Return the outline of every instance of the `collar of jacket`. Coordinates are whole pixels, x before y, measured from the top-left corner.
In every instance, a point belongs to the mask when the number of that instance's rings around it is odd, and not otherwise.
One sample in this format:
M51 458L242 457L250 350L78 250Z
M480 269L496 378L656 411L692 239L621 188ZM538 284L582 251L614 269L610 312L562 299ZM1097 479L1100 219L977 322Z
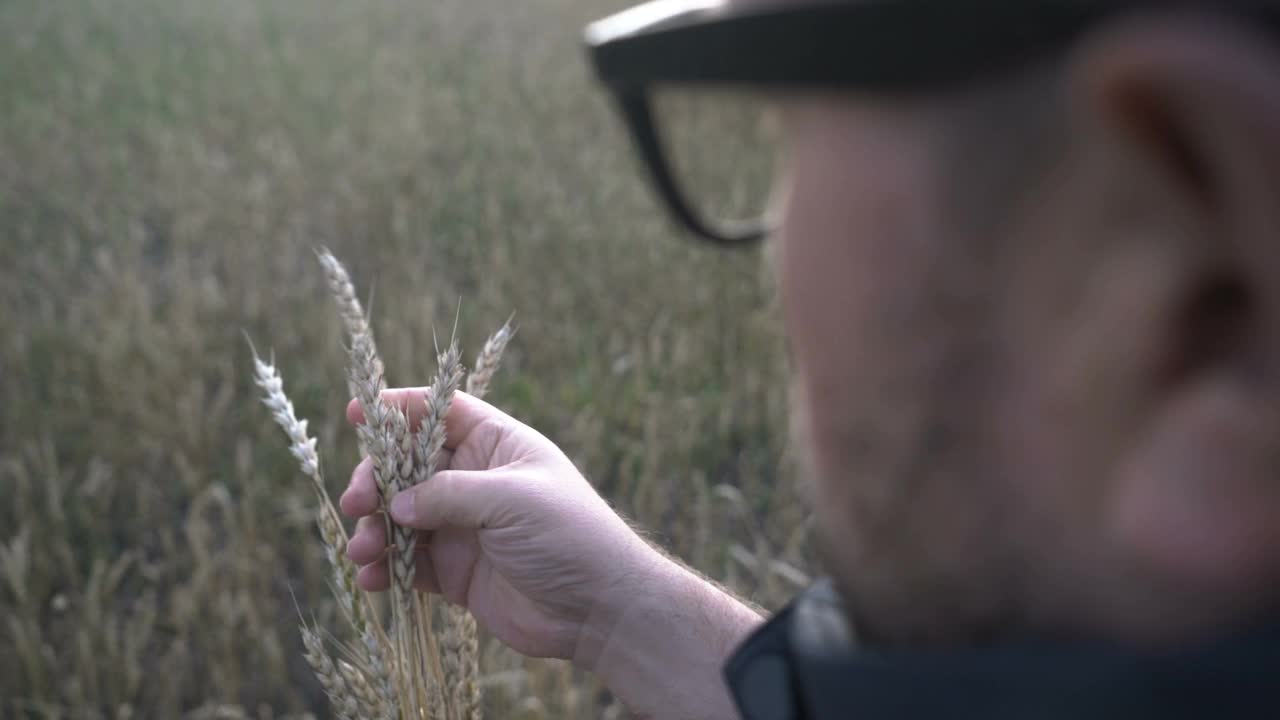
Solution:
M1044 642L1011 643L944 652L884 651L856 647L838 596L829 580L814 584L740 646L725 668L726 679L744 720L799 720L803 718L855 718L859 720L937 720L941 718L980 718L984 720L1112 720L1280 717L1280 625L1275 624L1168 654L1143 654L1103 644Z

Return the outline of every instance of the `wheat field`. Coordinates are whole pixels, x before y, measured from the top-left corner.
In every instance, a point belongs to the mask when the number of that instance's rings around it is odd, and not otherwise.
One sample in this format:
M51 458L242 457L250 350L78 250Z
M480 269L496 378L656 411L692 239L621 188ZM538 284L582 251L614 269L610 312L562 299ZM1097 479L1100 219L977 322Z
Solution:
M0 490L0 716L23 718L236 718L329 717L332 710L305 661L297 607L321 628L339 625L315 522L316 500L259 400L245 334L274 356L300 416L310 418L331 494L339 492L358 456L355 433L347 425L342 329L315 263L315 248L327 246L346 263L366 299L392 385L426 384L436 359L420 345L461 313L460 343L474 349L515 311L520 324L487 397L560 444L609 500L676 555L769 608L779 605L805 578L807 525L786 470L785 372L768 277L761 255L701 249L675 233L645 189L620 124L589 76L579 42L581 25L626 3L573 0L491 3L457 0L6 0L0 11ZM489 718L621 717L605 690L563 663L518 658L481 636L480 681Z

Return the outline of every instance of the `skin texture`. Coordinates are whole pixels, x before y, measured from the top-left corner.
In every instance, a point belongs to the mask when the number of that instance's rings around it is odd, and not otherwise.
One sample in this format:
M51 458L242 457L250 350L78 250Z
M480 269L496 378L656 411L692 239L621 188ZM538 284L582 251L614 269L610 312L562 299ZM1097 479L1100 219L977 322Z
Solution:
M1274 40L1238 22L1206 16L1148 14L1119 18L1090 32L1046 69L929 97L793 96L782 105L791 146L782 229L773 249L795 368L795 417L827 565L848 600L860 637L881 645L944 647L1015 635L1095 637L1143 646L1179 646L1274 615L1280 602L1280 207L1280 53ZM732 717L716 669L733 645L759 621L754 613L641 542L546 439L481 402L463 397L450 416L451 471L417 489L413 512L394 507L399 521L437 531L422 560L425 585L469 606L490 630L521 652L570 658L597 672L641 717ZM350 546L367 588L386 587L381 522L363 520ZM370 477L358 467L341 507L356 517L375 511Z
M850 600L862 633L880 643L938 645L1015 634L1102 636L1142 644L1173 644L1254 620L1275 609L1280 562L1277 406L1277 205L1273 191L1280 176L1280 59L1271 41L1245 27L1211 19L1149 16L1114 22L1085 38L1046 79L1041 99L1063 113L1054 132L1064 149L1043 166L1027 169L1025 191L978 211L957 212L953 197L959 173L984 171L951 164L949 125L966 112L964 96L915 101L815 98L792 106L792 187L779 253L786 318L797 365L800 421L807 427L817 516L831 569Z
M418 549L416 581L420 589L441 593L451 602L466 606L486 629L515 650L528 655L569 659L602 677L613 692L639 717L731 718L731 701L719 678L720 667L739 639L760 621L756 613L644 542L605 502L554 443L481 400L458 392L449 415L443 463L448 467L411 491L398 494L390 505L393 518L401 524L432 532L431 541ZM347 554L362 567L358 580L365 589L382 590L389 586L386 539L370 463L366 459L355 470L340 503L343 513L361 518ZM406 408L415 425L423 412L424 388L388 391L383 398ZM364 421L358 404L352 401L347 416L354 423ZM671 682L671 668L680 668L680 682Z

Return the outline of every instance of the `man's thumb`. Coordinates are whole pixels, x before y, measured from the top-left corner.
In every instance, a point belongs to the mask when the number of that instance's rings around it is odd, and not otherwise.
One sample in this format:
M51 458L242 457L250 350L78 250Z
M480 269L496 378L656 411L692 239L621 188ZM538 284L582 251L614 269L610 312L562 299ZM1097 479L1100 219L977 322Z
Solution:
M425 530L433 530L446 526L476 529L495 526L503 496L502 488L504 484L490 471L445 470L437 473L425 482L396 494L390 504L391 517L400 525Z

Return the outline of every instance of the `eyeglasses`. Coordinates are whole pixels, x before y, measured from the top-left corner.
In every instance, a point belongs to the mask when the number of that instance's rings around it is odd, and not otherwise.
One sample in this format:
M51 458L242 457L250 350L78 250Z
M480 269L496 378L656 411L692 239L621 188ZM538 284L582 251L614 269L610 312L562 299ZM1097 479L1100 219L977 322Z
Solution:
M767 217L736 221L713 220L698 212L678 181L655 116L653 93L656 88L715 86L770 90L843 88L869 92L906 93L959 85L1013 67L1067 44L1100 19L1139 9L1198 9L1256 16L1273 24L1280 20L1280 6L1266 0L990 0L856 0L738 9L720 0L655 0L590 24L585 32L589 55L600 79L613 94L656 191L676 220L692 233L719 246L743 246L762 239L773 226Z

